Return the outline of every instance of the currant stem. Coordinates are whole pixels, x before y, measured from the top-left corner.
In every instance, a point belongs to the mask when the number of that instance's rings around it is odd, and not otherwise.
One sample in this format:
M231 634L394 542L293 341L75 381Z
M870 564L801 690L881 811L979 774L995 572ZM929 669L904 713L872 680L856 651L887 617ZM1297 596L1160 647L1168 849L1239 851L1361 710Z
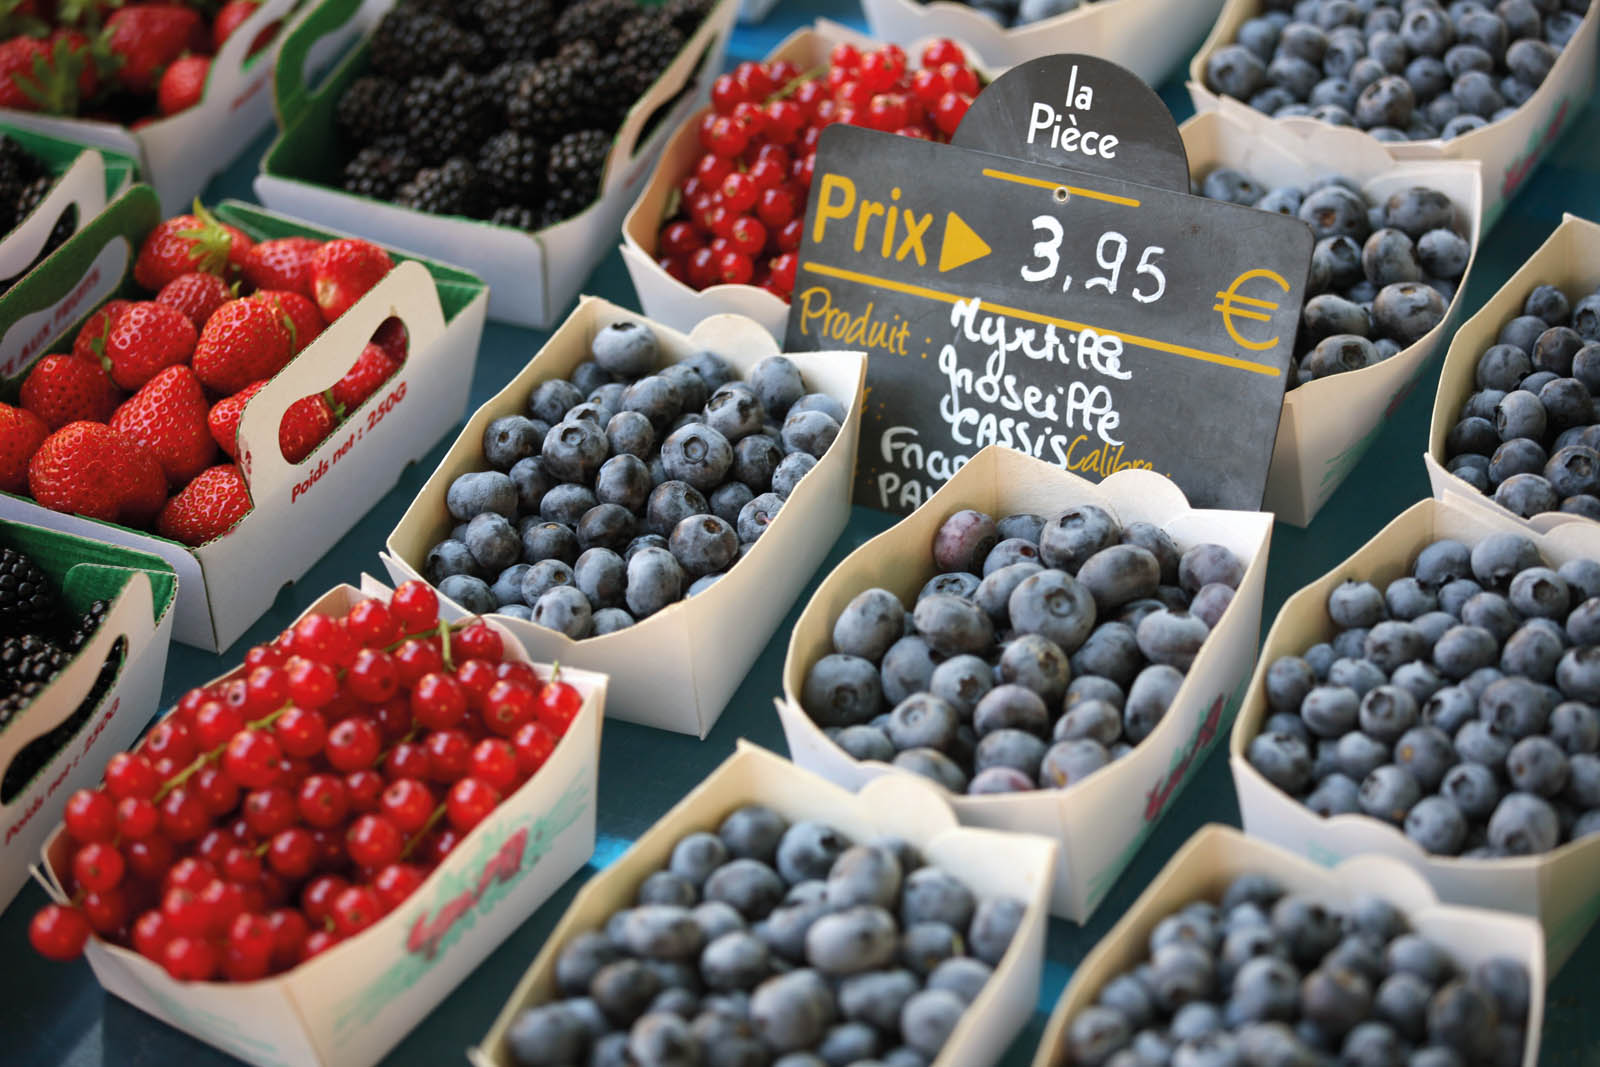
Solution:
M763 103L772 103L786 98L794 93L803 84L825 75L829 68L829 64L824 63L803 72L791 79L766 97Z
M399 859L403 861L409 858L416 847L437 825L444 816L446 811L446 803L440 803L430 814L426 822L408 842L403 849Z

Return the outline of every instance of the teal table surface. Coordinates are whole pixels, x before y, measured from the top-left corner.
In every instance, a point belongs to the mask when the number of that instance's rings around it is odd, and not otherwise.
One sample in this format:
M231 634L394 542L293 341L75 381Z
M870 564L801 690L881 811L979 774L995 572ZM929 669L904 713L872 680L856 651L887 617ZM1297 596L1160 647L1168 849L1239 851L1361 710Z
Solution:
M463 1051L480 1038L580 886L609 863L730 753L740 738L787 753L773 708L789 632L816 583L848 553L892 524L890 515L858 507L837 544L704 741L621 723L606 723L600 755L599 842L591 862L533 914L391 1052L389 1064L464 1064ZM198 1067L235 1061L100 990L86 964L52 965L33 954L26 941L27 920L46 898L31 883L0 916L0 1062L21 1067L176 1064ZM1429 494L1421 461L1441 352L1310 529L1276 526L1270 551L1263 633L1288 595L1338 564L1403 509ZM1029 1063L1049 1012L1081 959L1110 928L1185 839L1207 822L1238 824L1239 815L1223 746L1218 746L1085 927L1051 921L1045 973L1035 1016L1002 1061L1008 1067ZM1600 107L1592 101L1482 243L1465 297L1468 315L1483 303L1551 232L1565 212L1600 219ZM376 553L447 447L453 433L420 463L407 469L393 490L299 582L282 590L273 607L235 647L220 656L173 644L161 706L169 706L184 690L232 667L250 644L270 639L330 586L382 571ZM1541 1064L1600 1066L1600 1014L1593 1011L1600 952L1600 929L1589 936L1550 985ZM783 0L764 23L735 32L727 62L760 58L792 30L822 16L863 28L859 9L840 0ZM491 323L484 333L468 411L488 399L534 355L547 334ZM251 183L268 140L265 136L206 190L207 203L230 197L254 200ZM630 307L636 300L619 255L612 249L583 289ZM1179 120L1193 112L1180 80L1175 78L1161 93Z

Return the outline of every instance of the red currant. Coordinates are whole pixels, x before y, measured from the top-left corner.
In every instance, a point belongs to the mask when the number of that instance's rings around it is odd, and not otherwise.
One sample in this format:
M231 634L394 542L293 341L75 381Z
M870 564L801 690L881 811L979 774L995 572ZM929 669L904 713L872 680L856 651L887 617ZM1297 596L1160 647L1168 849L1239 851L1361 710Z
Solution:
M222 755L222 766L228 775L241 785L251 789L264 787L273 783L279 776L279 762L283 757L283 752L273 735L265 730L251 728L239 731L229 741Z
M156 881L164 877L172 866L175 858L175 850L171 841L164 837L153 834L145 838L128 842L123 848L128 866L137 877L146 881Z
M273 835L268 845L267 860L272 870L289 879L300 879L310 874L314 868L318 855L317 845L309 830L297 826L292 826Z
M242 884L252 884L259 880L263 872L262 861L253 848L243 845L234 845L227 850L223 857L220 867L222 874L230 880Z
M338 770L348 772L373 766L381 753L382 739L381 731L372 720L363 716L342 720L329 731L325 747L327 761Z
M583 705L583 697L574 687L558 680L553 680L539 692L540 716L558 735L564 733Z
M426 875L419 867L405 863L396 863L385 866L374 876L371 885L386 910L393 910L406 900L425 881Z
M242 707L221 701L211 700L202 705L194 714L193 733L199 749L209 751L224 745L247 724L247 715Z
M862 61L862 55L855 47L848 43L842 42L834 46L830 53L829 60L830 68L853 71L859 67Z
M323 874L310 879L301 891L300 900L301 909L310 923L321 927L329 916L335 900L350 884L345 878L334 874Z
M441 673L433 673L425 676L418 681L411 694L412 713L417 723L431 730L446 730L460 725L466 714L468 707L467 692L454 677Z
M245 680L246 704L245 710L252 719L262 717L284 706L289 698L289 689L287 676L281 668L273 666L261 666L250 671Z
M970 97L977 94L980 86L975 72L969 67L960 64L946 63L939 66L939 72L946 81L951 91Z
M410 688L423 676L443 669L443 659L437 646L429 641L412 638L397 648L394 658L399 679L402 686Z
M292 705L283 712L273 724L272 734L280 748L287 756L302 759L313 757L321 752L326 742L327 726L323 716L317 711Z
M399 688L398 670L392 657L387 652L364 648L356 652L347 673L345 683L354 696L369 703L380 703L393 697Z
M244 817L251 831L261 838L267 838L293 825L297 817L296 803L291 793L283 787L272 786L266 788L254 790L246 795L243 805Z
M305 962L325 952L338 944L341 939L336 933L328 930L316 930L307 936L303 943L301 956L299 962Z
M504 658L504 643L499 633L487 622L480 620L470 624L453 636L453 649L457 658L468 659L480 659L497 662Z
M458 730L443 730L430 733L423 743L429 757L429 777L441 783L452 782L466 774L470 763L471 742L465 733Z
M705 149L719 156L730 159L739 155L749 142L749 132L730 114L718 116L702 134L701 143Z
M499 791L479 778L469 776L461 779L452 786L446 800L446 815L452 826L464 835L490 815L501 799Z
M532 720L538 712L538 699L537 688L520 681L500 679L490 688L484 702L483 715L484 723L492 732L508 737L524 723Z
M558 739L544 723L534 720L521 726L513 736L513 745L521 774L529 777L542 766L553 752Z
M321 708L333 701L340 691L337 673L332 666L297 655L289 660L285 668L288 678L289 696L297 705L312 709Z
M298 812L305 823L315 828L326 828L336 826L344 820L349 807L343 778L333 774L322 773L311 775L300 784L297 799Z
M213 864L197 857L186 856L171 866L162 883L163 892L176 888L183 888L197 893L219 874Z
M406 778L424 778L429 775L430 759L428 750L423 742L402 741L389 750L384 759L383 774L390 781Z
M209 911L209 933L214 935L224 932L237 916L245 912L245 897L242 887L221 879L215 879L201 891L200 899Z
M229 925L223 951L223 972L228 979L236 982L257 980L266 976L271 971L274 940L273 930L263 915L241 914Z
M386 741L395 741L405 736L412 728L412 718L408 696L400 695L370 708L370 713Z
M161 911L165 918L169 929L174 935L204 937L211 925L212 909L202 896L202 892L184 888L166 890L161 899Z
M749 256L737 251L729 250L717 258L717 268L719 281L724 284L746 284L750 282L754 271L753 264Z
M191 790L201 802L210 816L215 818L227 815L237 807L240 796L240 785L227 773L215 766L207 766L197 773L191 781Z
M797 273L798 257L794 252L785 252L771 261L772 281L779 290L785 293L789 293L793 290Z
M116 814L115 805L108 793L98 790L80 789L69 798L63 815L66 828L73 838L80 843L112 840L116 831Z
M201 798L187 787L177 787L167 794L159 806L163 833L175 842L187 842L200 837L210 825L211 815Z
M161 963L172 978L178 981L208 981L215 975L217 963L216 954L209 942L203 938L180 935L170 939L162 949Z
M155 833L159 826L159 813L151 801L143 797L125 797L117 802L116 811L117 836L128 841L144 839Z
M134 923L131 932L132 944L135 950L147 958L159 961L162 950L172 935L163 914L156 908L144 912Z
M399 624L403 633L412 634L435 627L438 617L438 598L434 590L425 582L414 579L399 586L395 591L389 603L390 613Z
M220 869L220 865L228 851L237 842L228 831L219 827L214 827L203 834L195 846L193 854L206 861L215 869Z
M404 847L404 838L399 828L389 818L376 814L363 814L353 822L346 834L345 845L351 860L360 865L368 867L380 867L398 860Z
M114 798L121 799L134 797L148 799L155 795L161 783L148 758L138 752L120 752L111 757L105 772L105 789Z
M468 770L472 776L492 786L503 794L511 791L522 777L515 748L510 742L501 738L487 738L480 741L473 749Z
M766 228L755 218L745 214L735 221L729 236L736 250L748 257L752 257L760 253L765 246L767 237Z
M720 188L723 205L730 211L737 213L746 211L753 206L760 191L748 173L735 171L729 174L723 179Z
M940 38L927 45L922 52L921 63L923 67L941 66L946 63L952 63L962 65L966 64L966 57L959 45L949 38Z
M662 231L659 243L659 249L663 254L677 257L686 256L700 246L702 242L694 226L686 221L676 221L668 224Z
M80 847L73 857L72 866L74 877L79 885L87 890L105 890L114 887L122 880L126 867L123 856L114 845L107 842L93 842Z
M401 636L398 625L387 604L377 599L364 599L352 606L345 616L345 628L358 644L370 648L382 648L391 644Z
M716 112L720 114L728 114L736 104L749 99L745 88L732 73L724 73L714 80L711 91L711 100Z
M380 811L396 826L406 834L415 833L425 825L436 807L436 802L432 793L424 783L414 778L401 778L391 783L384 791L380 799Z
M383 776L373 769L362 769L347 773L344 778L346 792L350 813L357 814L376 810L385 784Z
M34 915L29 926L29 940L35 951L46 958L58 961L69 961L80 956L91 932L90 924L81 909L53 903L47 905Z
M353 936L375 923L383 914L383 904L373 889L362 886L346 888L335 900L331 915L335 931L345 937Z
M468 707L474 710L481 710L487 693L498 680L498 675L495 663L484 659L468 659L457 667L453 677L462 689L467 699Z
M938 129L948 136L953 135L970 106L970 99L957 91L944 93L933 109L934 119Z
M300 912L290 908L276 908L265 918L273 939L272 960L274 968L287 968L299 961L304 943L310 932L309 926L305 918Z

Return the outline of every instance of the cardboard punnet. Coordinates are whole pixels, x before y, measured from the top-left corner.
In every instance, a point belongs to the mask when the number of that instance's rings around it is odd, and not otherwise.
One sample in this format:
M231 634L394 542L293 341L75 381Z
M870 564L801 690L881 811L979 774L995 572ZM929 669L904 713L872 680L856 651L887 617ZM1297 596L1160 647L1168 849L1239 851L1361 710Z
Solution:
M1526 297L1539 284L1553 284L1576 302L1600 287L1600 225L1567 213L1557 228L1524 265L1517 270L1491 299L1459 328L1450 344L1438 380L1425 463L1434 497L1510 517L1515 514L1447 470L1446 440L1468 398L1476 390L1475 377L1478 359L1496 340L1502 326L1521 313ZM1550 512L1519 520L1542 532L1564 523L1590 521L1581 516L1560 512Z
M28 865L62 814L67 800L76 790L96 783L111 755L129 745L152 716L160 693L172 628L176 578L172 568L157 557L38 527L0 520L0 542L23 550L54 580L70 610L81 612L97 599L111 604L99 629L56 678L0 731L0 909L4 908L26 881ZM21 753L35 743L59 749L28 779L12 769ZM91 708L86 707L104 663L116 661L114 680ZM82 720L75 730L66 724L79 712Z
M1482 165L1484 232L1492 228L1509 201L1570 124L1587 105L1595 85L1597 42L1600 38L1600 6L1591 5L1580 26L1539 88L1514 115L1448 141L1439 139L1390 143L1382 146L1397 161L1479 160ZM1197 112L1222 111L1259 130L1274 126L1291 128L1309 138L1325 136L1336 128L1308 118L1273 119L1239 100L1214 93L1205 84L1206 61L1218 49L1234 41L1240 26L1263 9L1263 0L1227 0L1209 36L1190 62L1188 88Z
M902 44L919 38L943 36L971 44L983 61L997 67L1007 67L1039 57L1059 53L1089 54L1112 61L1130 70L1151 86L1161 85L1202 40L1222 7L1222 0L1119 0L1084 4L1071 11L1023 26L1006 29L971 5L940 0L925 4L912 0L863 0L863 10L873 37Z
M166 215L183 211L213 176L223 170L267 125L272 115L269 79L275 58L292 24L318 5L312 1L296 12L301 0L263 0L259 8L235 30L212 60L201 102L168 118L157 116L139 129L93 119L45 115L12 109L0 109L0 119L9 124L117 151L137 160L143 180L155 187ZM261 30L280 20L286 24L255 56L246 54Z
M90 148L70 140L0 123L0 133L14 140L42 163L55 182L41 201L0 240L0 278L15 279L30 269L41 256L58 221L68 209L75 209L74 233L103 211L109 201L125 190L137 172L134 160L110 149ZM6 375L6 369L0 366L0 379Z
M392 486L406 465L428 451L459 418L465 404L488 301L482 283L464 271L398 256L395 268L299 354L247 403L239 428L240 457L255 507L226 535L195 550L150 533L46 509L25 497L0 494L0 515L144 550L171 562L181 578L173 635L181 642L217 651L231 644L271 605L282 586L302 576ZM150 188L137 185L89 227L78 233L0 301L0 366L25 367L107 297L132 283L127 280L140 240L163 217ZM289 404L330 387L347 371L378 325L390 317L400 317L409 334L408 357L399 370L300 464L288 464L277 447L277 428ZM247 205L225 201L214 213L258 239L299 234L324 239L344 235L312 228Z
M1428 886L1402 865L1380 856L1358 856L1327 870L1223 825L1205 825L1177 852L1124 915L1078 966L1047 1024L1031 1067L1066 1067L1065 1040L1070 1021L1095 1002L1101 989L1113 978L1148 959L1148 939L1158 923L1196 899L1218 900L1231 881L1245 874L1269 874L1289 891L1305 894L1328 905L1348 904L1365 894L1376 894L1394 904L1408 919L1413 930L1446 950L1463 970L1493 957L1509 957L1525 965L1530 977L1530 996L1522 1067L1537 1067L1547 978L1555 969L1545 967L1536 926L1523 918L1482 910L1441 905Z
M637 889L648 875L666 866L676 842L693 831L714 831L725 817L743 805L764 804L792 821L817 820L860 842L884 834L899 836L918 849L928 864L948 872L980 896L1008 896L1022 900L1026 909L1013 941L976 1000L969 1007L931 1067L983 1067L996 1063L1033 1012L1041 977L1053 843L1032 835L1004 834L959 827L933 786L906 778L886 779L854 794L741 739L734 753L647 831L624 854L580 890L487 1033L467 1054L474 1067L512 1067L506 1034L520 1010L556 996L554 969L562 947L579 933L603 928L610 915L633 904Z
M545 764L460 841L452 852L400 906L361 934L280 975L250 983L178 983L159 965L132 950L92 938L85 953L98 982L108 991L160 1020L247 1062L268 1067L365 1067L378 1061L547 898L589 860L595 844L598 752L606 687L605 677L562 667L561 677L584 694L583 705ZM357 601L390 592L365 575L360 588L338 585L302 613L344 613ZM65 899L57 872L70 858L70 842L59 828L45 847L42 875L56 899ZM492 621L505 640L507 660L529 662L515 641Z
M1246 831L1328 866L1360 853L1387 854L1421 874L1445 902L1518 913L1536 918L1542 926L1552 974L1575 948L1600 914L1600 838L1586 838L1541 855L1488 860L1429 855L1395 827L1362 814L1322 818L1267 781L1247 760L1246 751L1269 713L1265 692L1265 673L1275 658L1300 654L1336 631L1326 612L1327 595L1342 581L1354 577L1382 584L1405 575L1419 550L1436 539L1453 538L1471 545L1496 532L1512 532L1532 537L1551 568L1574 558L1600 559L1600 527L1587 523L1563 524L1545 533L1531 532L1516 519L1484 509L1462 507L1455 501L1424 500L1406 510L1343 563L1287 600L1267 636L1229 743L1230 764Z
M534 233L467 218L436 216L348 193L338 188L341 159L334 128L335 105L344 88L367 70L369 32L388 5L360 4L360 0L324 0L291 34L277 63L276 88L282 130L265 155L254 188L264 205L314 222L343 227L383 243L470 268L490 285L490 313L495 319L538 329L549 329L564 312L603 254L673 128L708 100L710 81L720 69L737 9L736 0L719 0L667 69L633 105L618 130L602 178L599 198L577 215ZM316 91L308 87L302 60L323 36L353 32L368 34Z
M1201 650L1168 712L1156 729L1128 755L1068 789L988 796L946 795L962 824L1042 834L1060 843L1051 912L1080 923L1087 920L1145 838L1233 720L1256 652L1272 518L1269 514L1194 509L1171 481L1151 472L1122 470L1097 485L1010 449L992 445L982 450L913 514L850 554L819 586L794 628L783 671L784 695L778 711L792 758L800 765L850 788L910 773L878 761L857 762L829 738L801 707L799 697L808 668L832 649L831 627L847 603L865 589L882 586L911 604L922 585L939 571L932 559L932 539L945 518L959 510L972 507L997 517L1021 511L1047 515L1086 502L1105 508L1122 522L1147 521L1165 529L1182 549L1208 542L1227 546L1247 567L1234 599Z
M727 702L847 523L866 360L862 353L790 353L811 391L827 394L845 406L848 415L834 444L796 487L777 516L750 551L708 589L616 633L574 641L563 634L520 619L495 616L536 657L610 674L609 714L613 717L705 738ZM449 486L460 474L489 468L481 444L486 425L504 415L525 413L528 395L542 381L565 377L590 355L591 339L605 326L618 321L641 322L654 330L665 360L673 364L709 348L745 374L763 358L779 353L777 343L753 321L729 315L708 318L687 337L597 298L586 297L528 365L507 386L476 411L387 540L382 560L394 582L420 577L426 555L455 525L445 505ZM441 595L441 612L452 617L466 613L463 608Z
M789 304L760 286L720 284L698 291L667 273L656 261L659 232L682 179L689 174L702 153L698 134L699 119L710 107L702 107L685 116L670 135L649 178L623 220L621 253L644 313L652 319L674 329L687 332L705 317L729 312L753 319L781 342L785 334ZM793 31L766 56L764 61L788 60L805 72L824 66L833 47L843 42L874 48L883 43L839 24L820 18L813 26ZM908 59L915 64L924 40L908 49ZM980 70L980 78L988 80L988 73ZM804 204L800 204L800 218L804 217Z
M1392 358L1360 370L1309 382L1286 393L1262 508L1299 527L1307 525L1369 448L1388 417L1411 390L1425 365L1443 343L1461 314L1462 296L1473 262L1471 258L1442 323ZM1356 130L1320 126L1258 126L1232 114L1213 112L1195 116L1180 127L1192 173L1197 179L1218 166L1229 166L1267 184L1301 184L1332 172L1357 182L1365 195L1379 202L1416 184L1447 194L1456 206L1458 230L1471 242L1474 260L1483 228L1479 167L1472 161L1395 162L1377 141Z

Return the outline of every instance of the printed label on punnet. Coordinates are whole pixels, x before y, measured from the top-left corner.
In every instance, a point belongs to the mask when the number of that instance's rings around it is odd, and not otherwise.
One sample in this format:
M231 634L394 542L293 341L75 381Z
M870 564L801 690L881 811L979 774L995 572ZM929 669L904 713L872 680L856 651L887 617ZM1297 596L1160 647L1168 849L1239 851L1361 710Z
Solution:
M1094 480L1128 468L1150 469L1173 478L1195 506L1259 510L1283 401L1313 243L1311 230L1300 220L1116 179L836 124L820 137L785 350L862 349L869 354L868 385L856 487L856 502L897 512L912 511L986 444L1006 445Z

